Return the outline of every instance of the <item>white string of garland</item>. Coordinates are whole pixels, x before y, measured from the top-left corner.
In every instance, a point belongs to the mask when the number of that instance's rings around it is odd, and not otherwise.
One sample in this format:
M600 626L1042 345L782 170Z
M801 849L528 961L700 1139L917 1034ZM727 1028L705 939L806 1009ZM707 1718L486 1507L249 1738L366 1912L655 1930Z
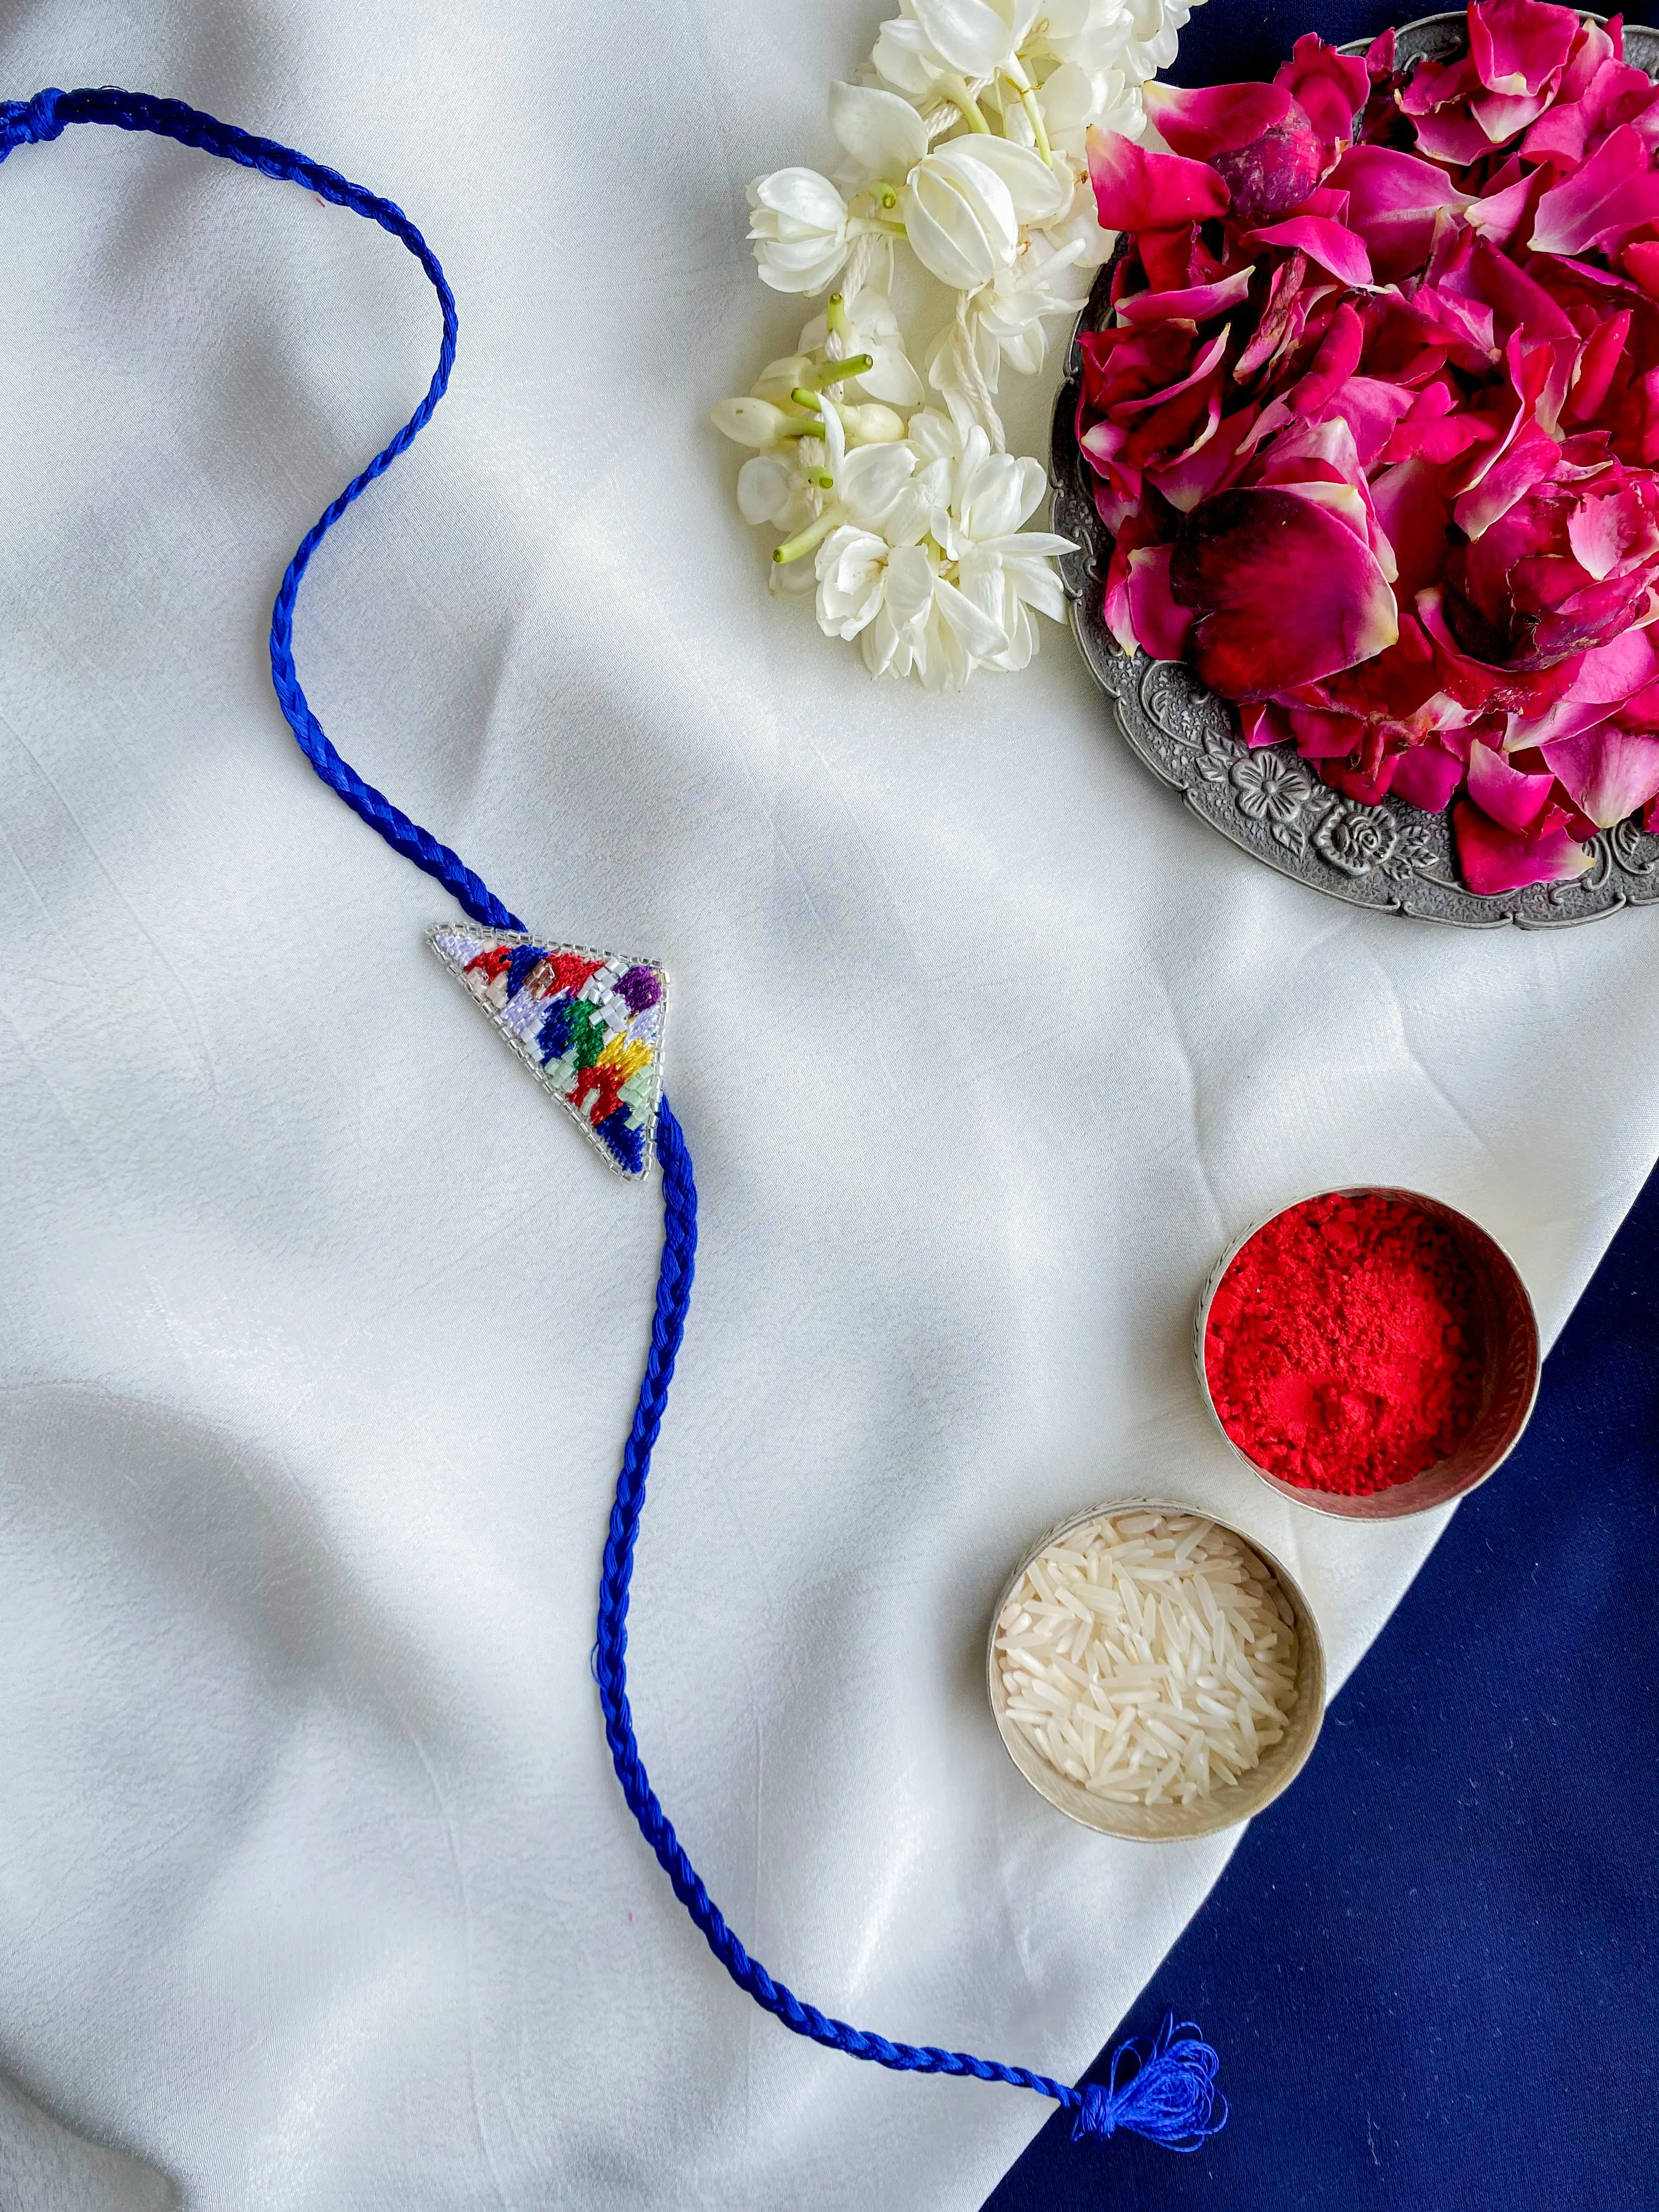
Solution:
M1194 0L903 0L854 81L831 87L828 115L842 156L832 173L787 167L750 185L750 235L762 281L779 292L830 297L801 331L797 352L769 363L749 392L714 410L715 427L750 453L738 474L737 499L744 520L777 532L770 575L776 594L812 593L824 633L858 641L872 675L917 676L931 690L961 689L978 667L1015 672L1038 650L1034 613L1062 619L1065 603L1053 560L1070 541L1026 526L1048 489L1042 462L1009 454L996 400L1005 371L1029 377L1042 368L1052 332L1070 326L1115 240L1099 226L1086 164L1086 134L1098 125L1138 138L1146 131L1142 85L1172 60ZM914 349L907 331L933 325L937 336Z

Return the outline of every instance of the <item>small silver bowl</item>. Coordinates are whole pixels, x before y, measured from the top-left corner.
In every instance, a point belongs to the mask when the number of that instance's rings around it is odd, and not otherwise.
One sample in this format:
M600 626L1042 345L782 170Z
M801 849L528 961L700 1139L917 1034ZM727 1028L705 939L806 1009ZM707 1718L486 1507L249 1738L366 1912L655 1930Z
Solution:
M1033 1545L1008 1578L994 1608L986 1651L989 1701L1003 1744L1023 1776L1046 1802L1075 1821L1098 1832L1133 1841L1181 1841L1212 1835L1255 1815L1286 1789L1306 1762L1320 1730L1325 1707L1326 1656L1316 1621L1304 1592L1280 1562L1258 1540L1198 1506L1160 1498L1134 1498L1095 1507L1058 1523ZM1174 1802L1138 1807L1100 1799L1059 1772L1009 1718L995 1645L1000 1617L1030 1565L1048 1546L1102 1519L1144 1511L1194 1516L1210 1522L1251 1551L1273 1576L1289 1604L1297 1642L1297 1704L1284 1735L1250 1771L1187 1808Z
M1527 1425L1539 1389L1541 1346L1534 1309L1519 1269L1498 1242L1470 1218L1437 1199L1394 1187L1349 1186L1309 1194L1258 1222L1227 1249L1212 1271L1200 1297L1194 1318L1194 1356L1204 1401L1231 1450L1279 1495L1327 1515L1358 1521L1381 1521L1413 1515L1459 1498L1488 1478L1513 1450ZM1233 1262L1255 1237L1273 1221L1316 1198L1372 1196L1406 1202L1448 1228L1463 1249L1477 1284L1486 1351L1486 1372L1481 1406L1462 1442L1450 1455L1401 1483L1358 1497L1293 1484L1261 1465L1247 1454L1222 1425L1211 1392L1204 1353L1212 1302Z

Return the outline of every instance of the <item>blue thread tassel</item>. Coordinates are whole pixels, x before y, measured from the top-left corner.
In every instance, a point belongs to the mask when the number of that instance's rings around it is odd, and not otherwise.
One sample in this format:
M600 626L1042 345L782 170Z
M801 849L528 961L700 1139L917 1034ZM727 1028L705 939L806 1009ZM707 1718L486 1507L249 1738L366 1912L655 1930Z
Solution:
M1091 2135L1104 2140L1121 2130L1134 2132L1168 2148L1185 2153L1194 2153L1226 2124L1229 2106L1214 2086L1219 2063L1216 2051L1202 2040L1192 2022L1177 2025L1170 2014L1146 2051L1133 2039L1113 2053L1109 2083L1085 2083L1072 2136L1074 2142ZM1134 2070L1122 2081L1120 2075L1132 2063Z

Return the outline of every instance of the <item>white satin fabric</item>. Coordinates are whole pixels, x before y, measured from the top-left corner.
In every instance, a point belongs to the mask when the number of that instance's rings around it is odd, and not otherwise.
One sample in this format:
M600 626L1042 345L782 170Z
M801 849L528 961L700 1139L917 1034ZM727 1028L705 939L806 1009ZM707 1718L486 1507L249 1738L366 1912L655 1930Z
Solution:
M640 1543L630 1662L639 1732L663 1800L732 1924L781 1978L858 2023L1073 2074L1109 2034L1224 1863L1230 1846L1121 1847L1080 1832L1038 1802L998 1745L982 1689L989 1607L1020 1550L1065 1511L1151 1486L1242 1522L1306 1578L1340 1680L1397 1600L1440 1523L1352 1529L1283 1504L1232 1464L1200 1413L1186 1350L1191 1302L1215 1255L1252 1218L1315 1187L1374 1178L1441 1193L1511 1243L1554 1329L1658 1150L1659 914L1556 935L1456 933L1347 912L1250 865L1190 818L1125 752L1064 635L1031 672L943 701L868 682L855 653L773 603L705 410L791 339L802 311L762 291L743 242L745 179L827 151L823 88L865 50L880 9L726 0L665 10L295 0L129 10L44 0L9 12L3 89L109 81L171 93L296 144L404 204L440 252L462 304L460 369L433 429L328 543L300 607L301 672L340 748L546 932L664 958L675 978L668 1073L703 1194L698 1286ZM660 1230L657 1194L608 1176L422 945L453 907L313 781L272 702L263 642L275 581L305 526L425 388L437 342L432 298L408 257L349 214L170 145L81 128L0 169L0 399L8 435L0 548L0 1111L5 1131L0 1449L0 2190L10 2212L182 2204L208 2211L974 2208L1051 2107L1014 2091L896 2077L793 2039L726 1983L631 1824L610 1769L589 1664L598 1559L646 1340Z

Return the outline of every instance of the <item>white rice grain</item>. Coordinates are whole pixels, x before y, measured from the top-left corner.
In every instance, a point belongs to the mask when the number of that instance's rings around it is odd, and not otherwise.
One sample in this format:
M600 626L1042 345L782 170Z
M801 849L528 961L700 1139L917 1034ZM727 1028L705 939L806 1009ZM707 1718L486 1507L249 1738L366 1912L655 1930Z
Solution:
M1198 1516L1142 1511L1097 1520L1033 1559L1000 1615L995 1648L1008 1719L1054 1769L1093 1794L1115 1803L1193 1805L1248 1772L1283 1735L1296 1706L1297 1644L1290 1605L1267 1565L1231 1534Z

